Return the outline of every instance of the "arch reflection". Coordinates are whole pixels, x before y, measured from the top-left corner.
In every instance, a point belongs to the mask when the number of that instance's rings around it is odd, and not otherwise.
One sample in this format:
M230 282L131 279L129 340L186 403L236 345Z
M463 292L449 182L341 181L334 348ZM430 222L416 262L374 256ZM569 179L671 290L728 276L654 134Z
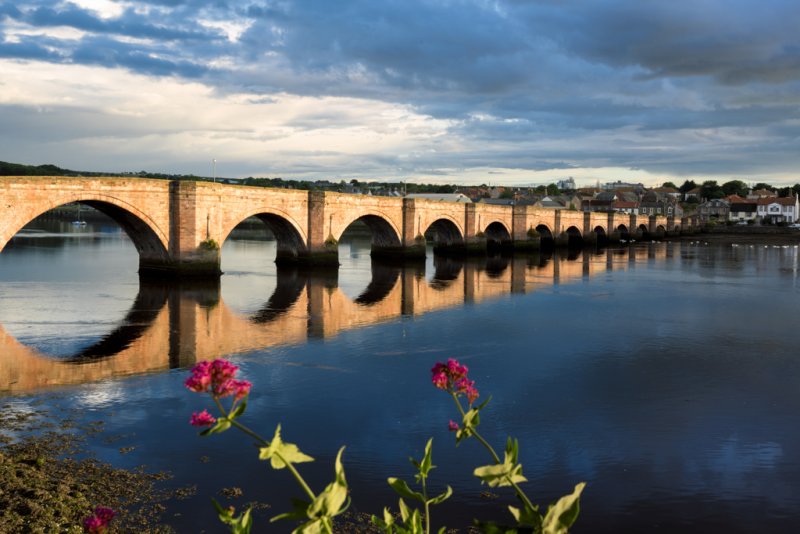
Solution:
M483 258L435 258L432 278L426 278L425 263L388 264L372 261L371 279L365 290L352 300L338 286L337 271L278 269L278 286L253 315L236 313L222 300L219 283L155 283L143 278L136 299L121 325L95 344L64 360L55 359L19 342L0 326L0 392L21 393L53 386L84 383L112 377L190 366L197 361L280 346L304 343L310 338L327 338L348 330L405 316L417 316L452 307L494 299L514 293L529 293L544 290L557 284L576 283L607 272L631 269L638 263L659 260L683 261L682 256L661 243L584 254L573 261L552 251L524 256Z

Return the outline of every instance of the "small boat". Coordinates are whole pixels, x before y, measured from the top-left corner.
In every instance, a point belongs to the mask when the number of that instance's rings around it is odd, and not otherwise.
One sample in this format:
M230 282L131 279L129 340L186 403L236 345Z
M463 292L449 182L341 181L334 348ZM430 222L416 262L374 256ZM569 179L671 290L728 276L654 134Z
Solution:
M78 218L70 223L74 226L84 226L87 224L85 220L82 220L81 215L81 206L82 205L78 204Z

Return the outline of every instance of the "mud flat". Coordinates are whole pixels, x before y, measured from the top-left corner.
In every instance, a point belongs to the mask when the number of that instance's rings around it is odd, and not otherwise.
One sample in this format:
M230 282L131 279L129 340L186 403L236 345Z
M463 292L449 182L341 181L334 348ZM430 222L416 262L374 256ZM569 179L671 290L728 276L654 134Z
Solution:
M0 532L82 533L82 521L97 505L113 508L117 513L108 532L136 532L169 533L174 531L160 522L166 508L164 502L176 496L176 492L161 490L159 481L171 478L168 473L149 473L142 469L131 470L119 469L98 460L84 449L86 437L103 432L102 420L79 427L69 420L26 406L22 410L16 403L0 401Z

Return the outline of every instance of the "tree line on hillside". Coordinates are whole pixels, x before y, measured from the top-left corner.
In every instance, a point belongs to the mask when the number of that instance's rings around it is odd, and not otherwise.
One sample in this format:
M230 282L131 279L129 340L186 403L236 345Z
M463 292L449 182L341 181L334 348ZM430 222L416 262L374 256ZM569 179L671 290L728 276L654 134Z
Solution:
M218 179L231 183L253 186L307 190L351 191L368 189L372 190L395 191L406 193L425 193L448 194L456 192L462 187L450 184L425 184L406 182L363 182L356 180L333 182L326 180L313 181L284 179L279 177L269 178L246 177L240 180ZM78 171L62 168L52 164L36 165L26 165L0 161L0 176L84 176L91 177L116 175L155 179L175 180L210 181L212 178L190 175L145 172L147 171L117 173ZM781 198L800 193L800 183L784 187L775 187L766 183L760 182L751 187L741 180L732 180L719 185L714 179L697 184L694 180L686 180L680 187L671 182L665 182L662 187L670 187L678 190L683 194L700 187L700 199L716 199L736 194L745 198L751 189L758 190L763 189L771 191ZM556 183L529 188L533 193L555 195L561 193ZM500 198L513 198L513 188L507 188L500 193ZM480 184L479 188L488 189L487 184Z

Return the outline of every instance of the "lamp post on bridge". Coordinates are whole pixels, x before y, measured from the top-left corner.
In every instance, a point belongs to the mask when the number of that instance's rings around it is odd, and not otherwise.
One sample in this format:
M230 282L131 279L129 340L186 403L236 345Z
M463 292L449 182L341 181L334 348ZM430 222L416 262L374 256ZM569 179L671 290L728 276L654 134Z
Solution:
M217 161L216 158L213 158L212 161L212 177L214 184L216 181L216 165Z

